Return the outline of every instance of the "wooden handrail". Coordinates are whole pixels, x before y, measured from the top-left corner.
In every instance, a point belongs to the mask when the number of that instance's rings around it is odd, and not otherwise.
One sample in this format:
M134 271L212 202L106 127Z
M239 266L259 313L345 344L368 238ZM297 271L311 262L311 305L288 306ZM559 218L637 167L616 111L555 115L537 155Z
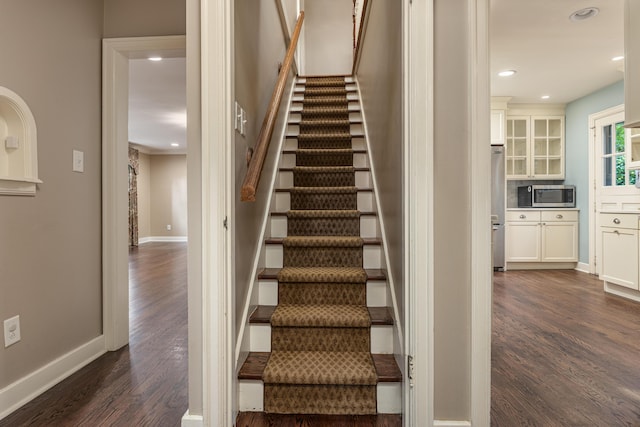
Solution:
M304 12L301 11L296 24L283 64L279 73L278 79L257 140L253 155L249 164L243 183L241 190L241 201L255 201L255 195L260 179L264 163L268 150L286 83L293 61L296 47L304 18Z
M358 29L358 34L356 46L354 50L352 73L355 76L357 70L356 70L361 52L361 47L363 36L364 31L366 26L365 21L368 17L367 13L369 0L364 0L361 14L360 25Z

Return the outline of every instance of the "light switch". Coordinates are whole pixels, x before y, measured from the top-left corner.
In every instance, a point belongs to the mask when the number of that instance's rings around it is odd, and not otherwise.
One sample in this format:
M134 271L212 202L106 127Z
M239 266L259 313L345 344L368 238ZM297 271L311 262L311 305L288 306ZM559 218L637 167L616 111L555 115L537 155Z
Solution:
M19 141L18 137L14 136L7 136L5 139L5 147L8 149L15 149L19 148Z
M246 122L247 124L246 111L243 109L241 109L240 126L240 134L244 136L246 132Z
M84 153L81 151L77 150L73 150L73 169L71 169L75 172L80 172L80 173L84 172Z

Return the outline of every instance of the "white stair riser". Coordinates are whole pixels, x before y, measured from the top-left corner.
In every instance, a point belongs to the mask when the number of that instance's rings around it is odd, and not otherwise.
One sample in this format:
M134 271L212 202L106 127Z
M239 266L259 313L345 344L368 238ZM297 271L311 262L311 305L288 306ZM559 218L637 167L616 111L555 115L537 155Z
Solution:
M390 383L379 383L377 386L377 412L385 414L402 414L402 384L398 382L392 382ZM238 389L239 393L239 411L249 411L262 412L264 409L264 386L262 381L250 380L240 380Z
M292 168L297 166L296 159L296 154L292 153L284 153L281 157L280 168ZM353 158L353 166L356 168L364 168L368 167L368 156L364 153L354 153Z
M380 245L364 245L363 250L363 268L368 269L378 269L382 268L382 251ZM283 268L283 246L280 244L267 244L265 247L265 268Z
M352 123L350 126L350 132L352 135L363 136L364 134L363 125L360 123ZM299 136L299 125L290 123L287 126L286 137Z
M350 101L358 101L358 94L355 92L348 92L347 95L347 100ZM292 101L295 102L302 102L304 97L302 93L298 92L299 93L294 93Z
M238 400L239 411L260 412L264 411L264 385L262 381L258 380L240 380L238 383L238 394L239 402Z
M364 137L360 136L352 138L352 148L355 150L366 150L366 145ZM285 141L283 147L284 150L296 150L298 147L297 138L293 137L288 137L290 138L285 138Z
M302 119L302 115L300 111L292 111L289 116L288 123L290 124L294 124L299 123ZM360 111L349 111L349 120L351 121L358 122L362 122L362 115Z
M304 92L305 86L306 88L305 82L300 81L296 81L294 92ZM349 82L345 81L345 87L348 91L352 91L357 90L357 85L353 82Z
M383 414L402 414L402 383L398 382L390 382L388 383L379 383L377 386L377 412Z
M288 189L294 187L294 176L293 171L284 171L280 170L278 174L278 188L283 189ZM357 188L371 188L371 177L369 171L355 171L355 183ZM296 166L294 165L289 167Z
M346 84L355 84L355 80L353 77L349 76L345 76L343 77ZM298 77L296 80L296 84L305 84L306 82L306 77Z
M377 354L393 354L393 326L389 325L375 325L371 327L371 352ZM250 341L250 352L271 352L271 326L268 324L259 324L253 323L249 325Z
M369 280L366 285L366 302L368 307L386 307L388 304L388 293L386 281ZM278 305L278 284L277 280L261 280L257 283L259 287L258 292L258 305L273 306Z
M357 195L357 209L361 211L373 211L374 208L373 193L369 191L359 191ZM278 212L287 212L290 208L290 193L286 192L276 192L274 199L273 211Z
M362 215L360 218L360 237L367 238L378 238L380 234L377 219L374 215ZM282 238L287 237L287 216L273 216L272 214L270 222L270 237L275 238Z

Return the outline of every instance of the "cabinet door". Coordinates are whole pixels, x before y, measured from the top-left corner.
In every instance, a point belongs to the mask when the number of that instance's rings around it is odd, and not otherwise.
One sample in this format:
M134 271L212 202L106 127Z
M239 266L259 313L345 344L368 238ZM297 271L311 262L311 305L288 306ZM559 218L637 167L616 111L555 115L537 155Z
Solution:
M552 222L550 223L544 223L541 230L542 236L542 262L578 262L578 222Z
M532 165L532 174L537 178L556 179L560 179L564 178L564 121L563 117L551 116L549 117L534 117L531 119L532 133L531 155Z
M515 262L525 262L540 261L541 253L540 240L540 225L536 222L524 222L520 223L506 223L506 261Z
M505 145L505 110L491 110L491 145Z
M632 289L638 290L638 231L625 229L601 227L602 239L602 250L601 273L600 279L612 283Z
M506 145L505 155L506 169L505 173L508 179L524 179L528 178L530 174L529 161L529 117L509 117L507 120Z

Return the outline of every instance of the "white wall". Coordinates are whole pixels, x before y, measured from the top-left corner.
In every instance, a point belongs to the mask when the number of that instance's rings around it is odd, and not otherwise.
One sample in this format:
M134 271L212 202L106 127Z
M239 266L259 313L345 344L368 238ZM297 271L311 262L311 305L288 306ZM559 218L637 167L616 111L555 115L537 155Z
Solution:
M351 75L353 59L353 27L352 14L353 4L352 0L305 0L304 5L305 16L304 31L304 62L303 71L305 75Z

